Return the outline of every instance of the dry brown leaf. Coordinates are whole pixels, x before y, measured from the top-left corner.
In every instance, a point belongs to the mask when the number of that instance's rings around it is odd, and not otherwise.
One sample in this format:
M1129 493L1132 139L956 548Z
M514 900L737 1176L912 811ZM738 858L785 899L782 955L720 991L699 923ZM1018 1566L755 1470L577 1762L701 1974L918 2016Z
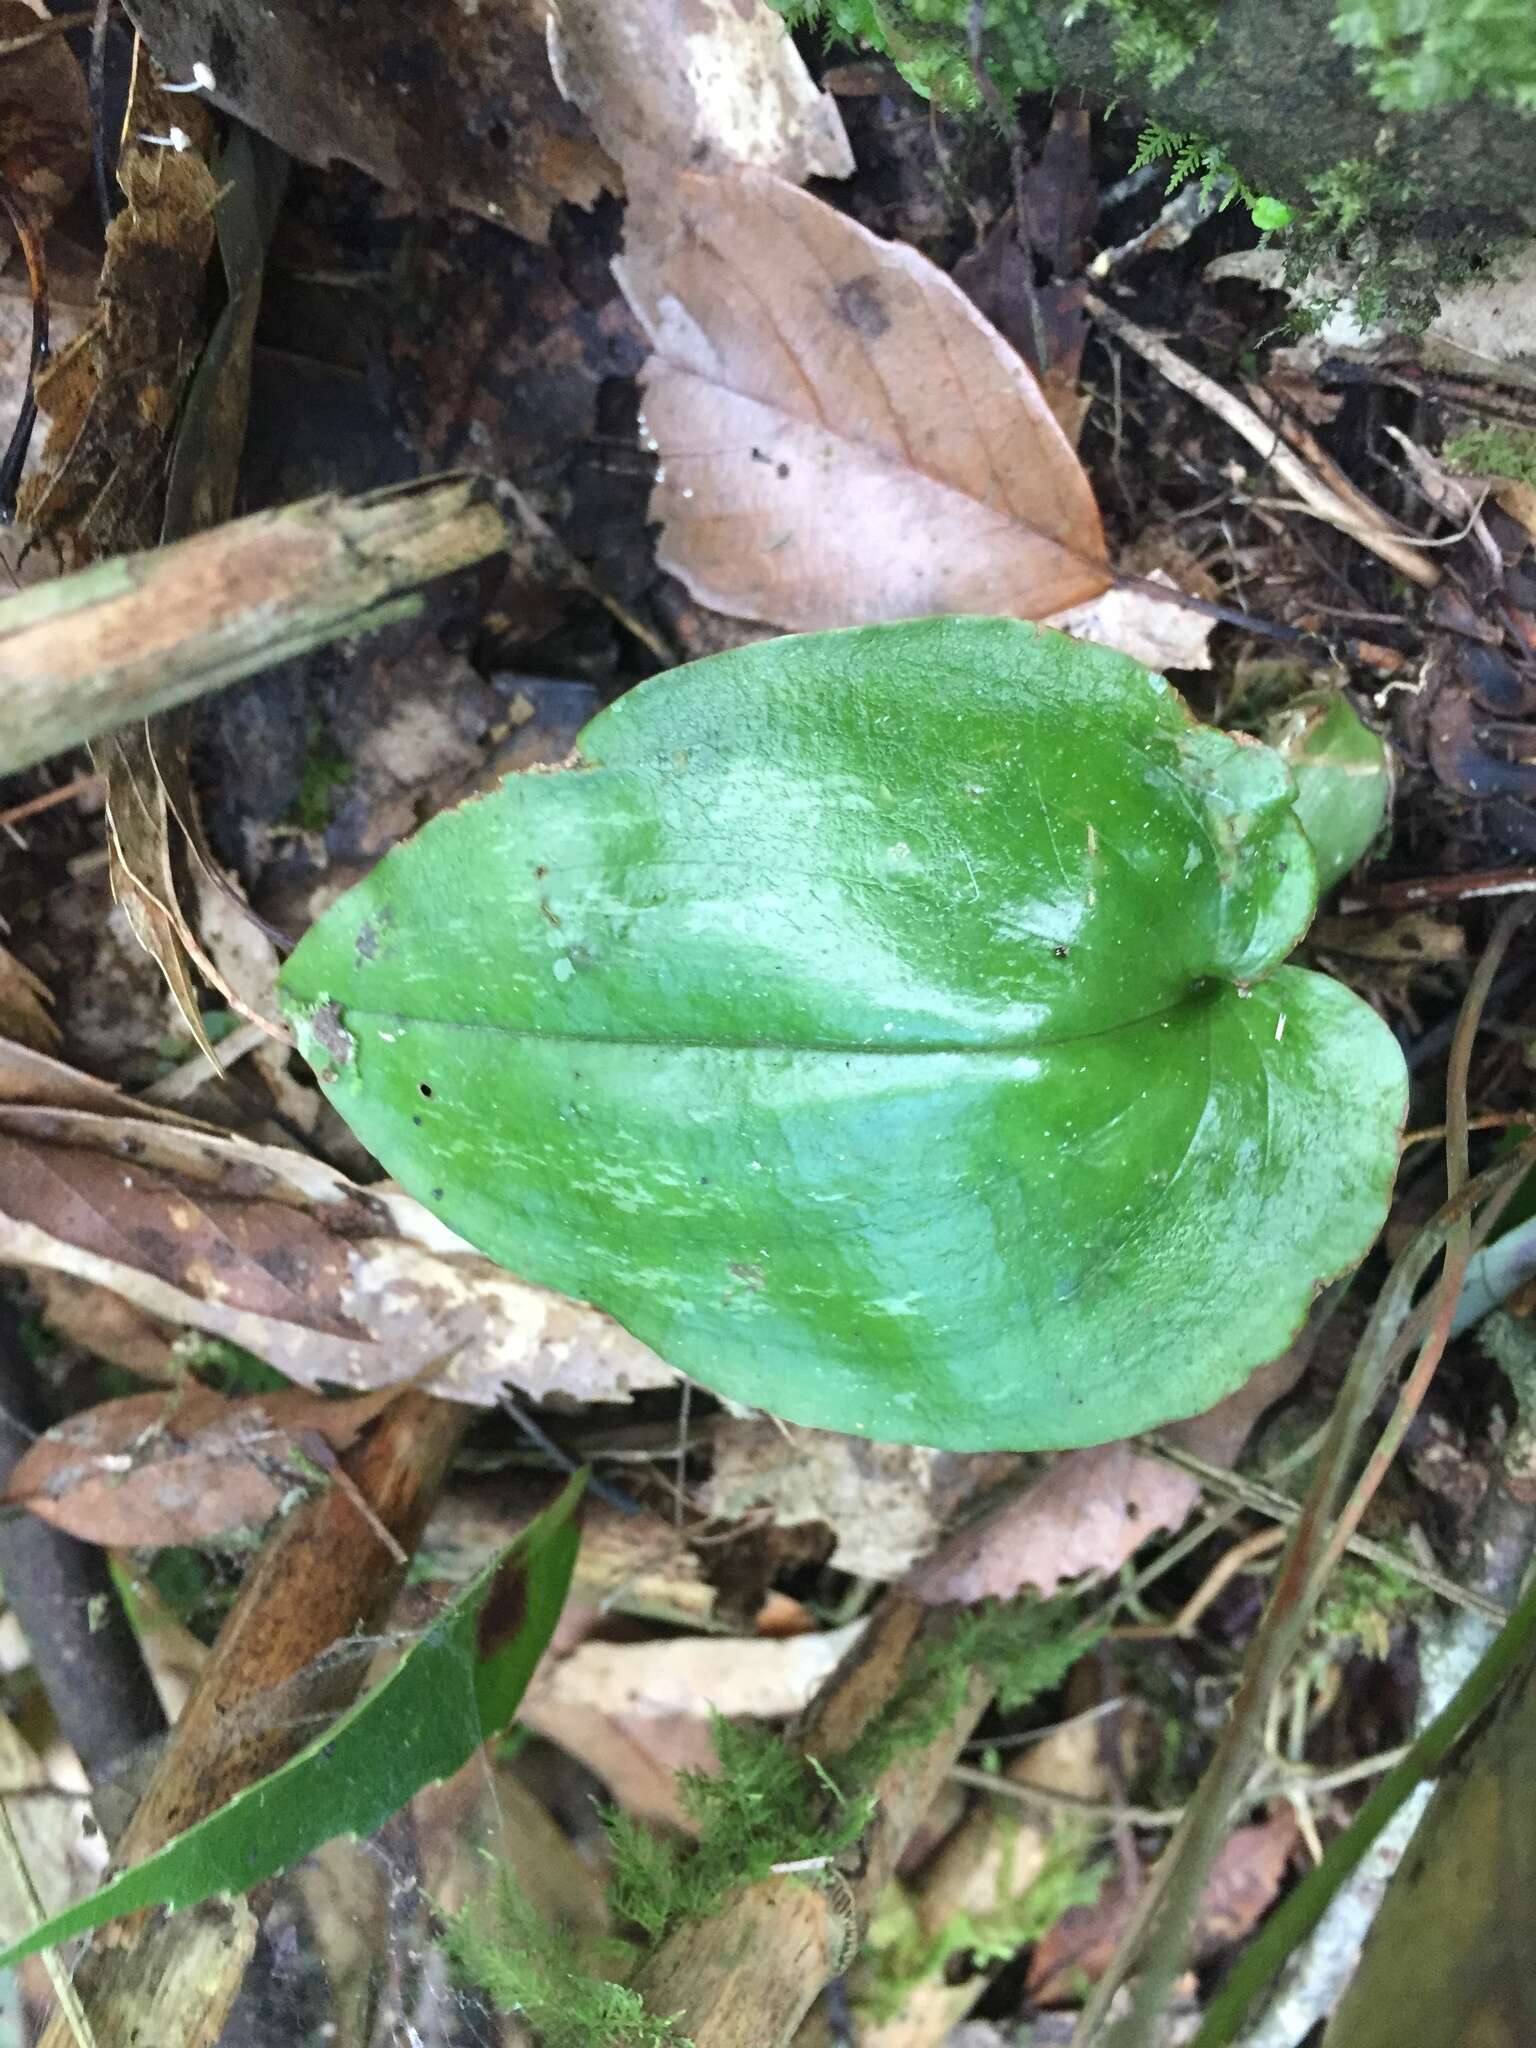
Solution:
M28 1277L43 1321L53 1332L103 1361L118 1365L151 1384L170 1382L179 1369L173 1347L180 1333L176 1326L146 1314L110 1290L74 1279L65 1273L35 1268Z
M325 1453L345 1450L396 1395L394 1389L337 1401L297 1389L232 1399L192 1382L173 1390L124 1397L80 1412L40 1436L12 1469L0 1503L20 1507L84 1541L112 1547L157 1547L209 1543L234 1531L260 1530L295 1489L310 1484Z
M773 1639L702 1636L628 1643L586 1642L562 1659L545 1659L520 1709L518 1719L576 1756L603 1779L625 1810L692 1830L694 1825L679 1806L674 1779L678 1769L713 1770L716 1761L709 1735L710 1715L782 1720L803 1710L864 1629L862 1620L830 1631Z
M632 180L625 249L614 273L656 349L643 373L645 431L662 458L650 509L665 526L657 558L708 606L800 631L944 612L983 612L1036 619L1090 599L1110 585L1100 518L1088 479L1028 370L952 281L911 247L886 241L767 171L736 169Z
M1159 599L1142 588L1118 584L1086 604L1052 616L1046 622L1071 636L1115 649L1158 671L1210 668L1209 640L1215 621L1190 606ZM1121 573L1211 602L1220 599L1219 587L1172 527L1153 525L1128 548L1118 564Z
M13 192L25 198L40 226L57 214L83 185L91 165L91 113L84 75L63 34L56 34L0 60L0 171ZM38 28L40 14L22 0L0 0L0 40L21 36Z
M1135 1439L1058 1455L1032 1485L944 1545L909 1577L908 1585L918 1598L934 1604L1012 1597L1028 1585L1047 1597L1061 1585L1089 1574L1104 1575L1117 1571L1152 1534L1179 1529L1200 1499L1200 1483L1186 1473L1136 1449ZM1283 1356L1255 1373L1239 1390L1205 1414L1169 1427L1161 1434L1211 1463L1233 1463L1260 1415L1299 1379L1311 1347L1304 1336Z
M41 979L0 945L0 1036L16 1039L39 1051L48 1052L58 1045L61 1035L50 1013L51 993Z
M855 164L835 99L815 86L778 13L760 0L554 0L550 21L550 59L560 90L585 113L603 147L623 166L638 150L703 170L734 162L757 165L799 184L811 176L847 177Z
M491 1405L509 1385L535 1397L623 1401L640 1388L669 1385L676 1377L660 1359L600 1312L514 1278L446 1230L424 1206L389 1188L362 1189L308 1156L219 1134L125 1098L25 1048L5 1045L0 1057L0 1263L57 1272L107 1288L152 1318L227 1338L303 1385L326 1383L362 1390L398 1385L447 1360L424 1384L447 1398Z
M833 1530L838 1541L829 1562L837 1569L876 1580L895 1580L935 1544L956 1513L974 1495L1012 1470L1018 1459L1007 1453L962 1454L904 1445L886 1445L832 1432L797 1428L791 1434L765 1418L717 1419L710 1436L714 1467L702 1503L708 1514L731 1522L766 1506L776 1527L822 1522Z
M251 8L248 0L133 0L130 12L161 63L175 76L188 77L195 62L211 63L217 78L211 97L298 159L323 166L340 157L406 197L437 206L463 206L534 241L546 239L553 210L562 200L589 207L616 174L578 113L561 99L550 73L546 44L547 0L376 0L338 12L328 7Z
M157 542L168 439L203 340L207 266L215 241L214 211L219 191L203 153L211 135L211 118L200 104L164 99L148 82L144 65L128 110L118 180L127 203L109 228L97 312L72 343L56 352L35 385L39 413L48 430L39 468L20 495L17 515L76 568L110 553L128 552ZM144 131L164 134L174 121L199 145L180 151L152 147L140 139Z
M580 1548L572 1584L572 1601L585 1601L601 1612L623 1611L651 1616L679 1627L698 1629L717 1617L719 1596L685 1537L669 1518L648 1510L631 1514L590 1495L583 1505ZM440 1499L422 1539L421 1552L432 1559L434 1573L454 1584L463 1584L485 1569L547 1504L551 1495L547 1482L515 1481L505 1472L477 1480L460 1480Z
M1264 1822L1236 1829L1223 1845L1206 1880L1194 1937L1195 1958L1202 1960L1243 1941L1273 1902L1300 1834L1293 1809L1285 1804ZM1119 1875L1109 1883L1094 1906L1070 1908L1035 1948L1027 1981L1027 1996L1039 2006L1078 2002L1084 1980L1093 1981L1103 1974L1136 1907L1136 1894Z
M181 905L173 865L172 823L164 785L155 764L149 727L139 724L105 736L91 744L92 762L104 778L112 892L137 941L159 965L181 1018L197 1047L211 1060L217 1057L204 1029L192 963L195 938Z

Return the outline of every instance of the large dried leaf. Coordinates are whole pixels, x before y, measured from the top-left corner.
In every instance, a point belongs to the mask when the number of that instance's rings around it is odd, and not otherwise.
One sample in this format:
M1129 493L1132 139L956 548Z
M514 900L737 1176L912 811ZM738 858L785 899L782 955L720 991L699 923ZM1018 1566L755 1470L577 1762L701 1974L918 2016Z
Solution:
M669 1384L673 1376L656 1356L599 1312L513 1278L464 1245L422 1206L393 1190L363 1190L306 1156L206 1131L181 1119L157 1116L39 1055L6 1045L0 1054L0 1144L0 1261L101 1285L151 1316L239 1343L302 1385L334 1384L360 1390L394 1386L415 1377L448 1398L490 1404L508 1384L538 1398L555 1393L577 1400L623 1400L639 1388Z
M196 1545L239 1531L258 1531L294 1492L311 1484L324 1453L344 1450L396 1395L393 1390L338 1401L297 1389L232 1399L194 1383L170 1391L124 1397L80 1412L41 1435L11 1470L0 1504L20 1507L87 1542L118 1547Z
M643 374L645 426L662 459L651 512L665 524L658 557L703 602L724 611L804 630L967 610L1037 619L1092 598L1110 584L1099 514L1086 476L1029 370L950 279L909 246L888 242L768 172L741 168L655 177L633 189L618 280L656 348Z
M550 56L560 88L586 114L605 149L623 165L641 150L693 168L714 168L730 162L751 163L798 183L813 175L847 177L855 166L836 101L815 86L778 13L761 0L556 0L551 11Z
M838 1628L777 1639L721 1636L686 1636L626 1643L587 1641L566 1657L546 1663L526 1696L519 1720L584 1762L626 1811L691 1831L697 1828L678 1799L675 1775L680 1770L713 1772L718 1764L710 1734L711 1715L777 1721L803 1711L867 1626L857 1621Z
M1212 1863L1200 1900L1193 1939L1201 1960L1226 1951L1245 1938L1274 1901L1300 1836L1293 1808L1282 1804L1269 1819L1233 1830ZM1102 1976L1128 1926L1137 1903L1137 1887L1122 1874L1111 1880L1095 1905L1070 1908L1035 1948L1027 1980L1030 2003L1046 2006L1080 2002L1083 1985ZM1453 2048L1449 2039L1434 2048Z
M547 0L368 0L366 7L288 6L268 12L240 0L132 0L130 11L162 64L185 78L194 62L212 62L217 78L211 97L293 155L321 167L340 157L392 189L427 204L464 206L531 239L543 240L561 200L590 207L614 171L577 111L563 102L550 74L546 49Z
M286 183L286 157L238 124L233 124L211 162L218 189L217 236L228 296L190 379L169 450L160 537L173 540L230 517L233 511L249 403L251 355L268 241ZM187 763L193 723L184 707L106 735L92 743L93 758L106 779L112 886L136 936L160 966L183 1020L200 1050L215 1057L202 1025L196 978L199 971L237 1010L247 1008L212 963L183 901L177 868L183 844L208 876L214 872L203 838ZM128 275L143 282L137 267Z

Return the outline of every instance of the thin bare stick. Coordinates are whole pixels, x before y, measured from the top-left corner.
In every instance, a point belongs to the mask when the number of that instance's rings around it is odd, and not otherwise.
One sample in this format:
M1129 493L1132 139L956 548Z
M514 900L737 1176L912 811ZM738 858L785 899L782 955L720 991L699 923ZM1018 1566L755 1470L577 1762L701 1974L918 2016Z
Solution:
M9 827L46 811L71 798L100 789L102 778L93 771L85 771L58 787L0 812L0 827Z
M1300 1513L1299 1504L1278 1490L1246 1476L1215 1466L1178 1446L1145 1439L1138 1448L1199 1479L1211 1491L1228 1496L1233 1514L1246 1507L1290 1526ZM1355 1533L1347 1546L1351 1554L1398 1573L1453 1604L1499 1624L1507 1619L1508 1609L1475 1589L1468 1588L1408 1554Z
M949 1774L951 1780L1017 1803L1092 1820L1156 1829L1173 1827L1184 1817L1185 1807L1149 1808L1089 1799L1051 1786L1039 1785L967 1765L954 1765ZM1247 1810L1301 1792L1315 1796L1350 1786L1393 1769L1409 1751L1406 1744L1328 1771L1313 1771L1302 1768L1257 1775L1239 1801Z
M1161 340L1135 324L1091 294L1084 303L1090 316L1151 364L1176 387L1203 404L1257 451L1303 502L1310 513L1352 536L1407 578L1428 589L1440 581L1440 570L1404 539L1389 530L1380 511L1371 506L1369 518L1360 512L1358 492L1348 502L1330 485L1322 480L1246 402L1180 357Z
M1284 1524L1261 1529L1240 1540L1223 1553L1197 1589L1169 1621L1121 1625L1109 1631L1115 1638L1144 1640L1191 1636L1201 1617L1230 1581L1259 1559L1270 1554L1284 1542L1287 1534Z
M246 517L168 546L103 561L0 600L0 772L11 772L315 647L421 614L428 588L503 554L509 534L498 488L488 479L460 475L414 482L349 499L332 495Z

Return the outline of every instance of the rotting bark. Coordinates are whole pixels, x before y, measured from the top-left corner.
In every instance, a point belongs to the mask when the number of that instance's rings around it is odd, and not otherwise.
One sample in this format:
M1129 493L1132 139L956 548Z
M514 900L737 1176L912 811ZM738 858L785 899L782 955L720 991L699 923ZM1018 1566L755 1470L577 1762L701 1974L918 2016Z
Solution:
M165 1732L165 1720L151 1677L114 1585L106 1553L26 1514L0 1521L0 1571L7 1603L21 1626L60 1733L73 1748L95 1787L139 1748ZM42 1412L35 1373L22 1347L17 1318L9 1303L0 1302L0 1472L10 1467L51 1419Z
M893 1875L899 1856L987 1705L991 1684L973 1671L959 1712L938 1738L896 1757L877 1781L874 1819L859 1843L827 1870L774 1876L740 1889L716 1915L680 1925L645 1963L633 1983L651 2012L676 2016L679 2029L699 2048L785 2048L825 1985L847 1967L862 1937L874 1902ZM953 1625L953 1611L933 1610L898 1588L885 1596L860 1644L830 1678L794 1736L801 1751L833 1764L917 1672Z
M362 1511L352 1490L333 1483L281 1521L247 1576L210 1657L119 1845L118 1864L140 1861L305 1746L322 1716L335 1715L360 1689L367 1667L363 1658L322 1661L334 1644L379 1630L406 1570ZM246 1900L222 1898L177 1915L142 1913L113 1922L93 1936L75 1980L100 2048L213 2048L234 2001L255 1945L256 1917ZM472 1410L408 1391L340 1468L404 1557L414 1549ZM38 2048L72 2048L68 2025L55 2012ZM273 1694L283 1702L280 1717L271 1712Z
M230 523L164 549L113 558L79 573L36 585L0 603L0 775L13 772L124 724L155 714L320 645L422 613L426 586L482 564L506 549L508 528L488 479L458 475L349 499L327 496Z

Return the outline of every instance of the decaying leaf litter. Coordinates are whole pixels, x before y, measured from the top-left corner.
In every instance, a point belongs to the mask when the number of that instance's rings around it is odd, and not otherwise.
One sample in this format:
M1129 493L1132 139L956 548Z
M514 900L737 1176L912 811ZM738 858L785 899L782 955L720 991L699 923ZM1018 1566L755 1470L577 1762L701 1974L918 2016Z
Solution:
M196 1896L195 1822L236 1844L277 1765L320 1810L306 1843L399 1803L350 1766L327 1826L323 1732L374 1669L376 1682L557 1494L565 1460L597 1473L558 1637L526 1698L522 1748L489 1745L355 1846L339 1840L245 1901L102 1929L78 1964L79 2002L44 2020L62 1967L18 1966L41 2039L229 2039L612 2040L943 2042L968 2016L1003 2039L1103 2038L1123 1978L1174 2027L1193 2023L1275 1897L1290 1894L1442 1695L1515 1599L1531 1538L1522 1190L1480 1246L1443 1231L1497 1313L1453 1338L1368 1509L1267 1680L1238 1674L1299 1610L1265 1604L1292 1524L1303 1561L1326 1552L1344 1466L1382 1433L1391 1393L1373 1363L1417 1334L1366 1316L1470 1168L1494 1191L1529 1110L1527 954L1493 916L1530 882L1531 582L1521 486L1492 460L1517 373L1456 381L1410 337L1346 365L1280 327L1240 210L1159 236L1160 186L1124 176L1137 140L1129 112L1025 100L1016 132L922 103L880 57L784 37L767 7L693 6L378 9L354 48L297 16L252 38L244 10L149 0L104 22L104 97L89 94L90 21L49 38L48 120L0 161L30 227L6 269L7 394L25 406L39 250L75 331L34 379L40 420L10 559L31 597L7 754L33 761L38 678L59 674L43 761L0 784L0 1140L5 1404L53 1421L10 1472L7 1498L114 1552L138 1646L180 1717L161 1752L88 1787L119 1859L170 1856L169 1899ZM1323 712L1359 736L1317 814L1348 818L1328 862L1340 878L1299 957L1361 996L1398 1038L1414 1080L1408 1139L1380 1249L1276 1363L1214 1411L1140 1441L1041 1454L875 1442L728 1410L604 1313L493 1265L367 1155L286 1041L276 975L291 941L425 820L512 774L559 770L592 715L673 664L794 632L977 610L1046 622L1170 671L1202 718L1287 748L1302 785ZM11 1636L14 1830L46 1910L96 1884L79 1768L34 1681L62 1646L109 1701L135 1674L45 1600ZM487 1908L485 1849L510 1866L533 1921L583 1932L519 1992L444 1916ZM229 604L219 645L171 600L159 657L135 667L97 612L200 560ZM686 1843L724 1888L637 1942L640 1828ZM1302 2039L1354 1969L1359 1927L1298 1953L1262 2039ZM1237 1696L1241 1777L1155 1874ZM1047 1613L1067 1661L1039 1653L1027 1705L992 1705L1000 1611L1020 1660ZM729 1800L777 1757L795 1796L759 1841ZM1179 1948L1132 1943L1169 1870L1192 1881ZM340 1004L306 1043L327 1088L357 1047ZM1475 1784L1519 1782L1521 1719L1512 1708ZM106 241L89 171L94 121L114 216ZM471 470L451 514L415 478ZM282 662L258 621L269 590L287 606ZM462 1654L442 1683L474 1712L476 1667ZM552 958L574 942L546 891ZM594 1792L635 1825L602 1832ZM41 1911L17 1894L8 1940Z

